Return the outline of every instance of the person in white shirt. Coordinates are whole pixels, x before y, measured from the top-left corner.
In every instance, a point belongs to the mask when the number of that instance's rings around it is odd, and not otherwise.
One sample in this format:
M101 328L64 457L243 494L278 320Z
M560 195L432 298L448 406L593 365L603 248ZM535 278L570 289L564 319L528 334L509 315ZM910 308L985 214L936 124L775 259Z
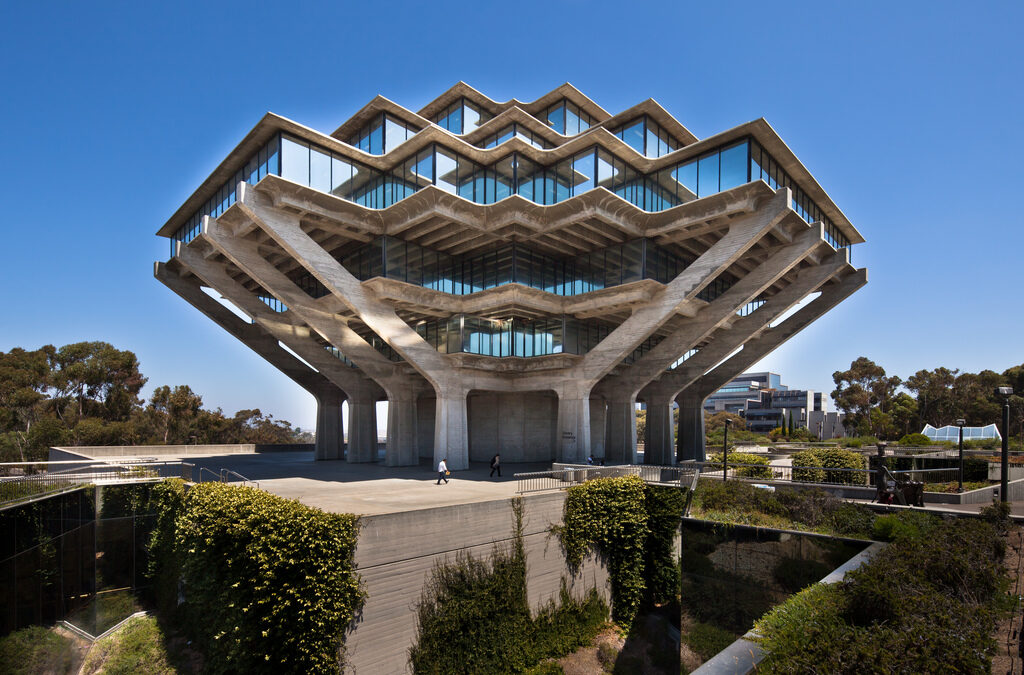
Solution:
M440 485L443 479L446 484L449 482L446 476L448 472L446 463L446 459L442 459L439 463L437 468L439 473L437 484Z

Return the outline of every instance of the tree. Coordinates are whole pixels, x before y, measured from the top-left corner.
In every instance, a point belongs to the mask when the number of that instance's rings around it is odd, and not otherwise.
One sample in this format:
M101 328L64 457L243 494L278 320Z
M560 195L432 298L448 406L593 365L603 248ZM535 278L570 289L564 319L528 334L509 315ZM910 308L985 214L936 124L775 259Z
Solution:
M906 435L919 428L917 424L919 414L918 411L917 400L905 392L900 392L893 399L890 409L890 413L893 424L899 435Z
M745 419L737 414L723 411L712 414L705 412L705 432L709 435L724 428L727 419L732 420L732 430L745 430L746 426Z
M66 416L69 412L81 420L84 415L97 416L107 420L126 420L133 408L142 402L137 397L146 380L139 371L137 358L132 352L119 350L105 342L80 342L63 346L50 354L50 384L53 390L54 411L59 418L70 424Z
M189 443L190 431L191 424L197 416L202 405L202 399L197 395L186 385L175 386L173 390L167 384L154 389L148 410L156 421L156 427L162 431L163 443Z
M858 357L847 371L837 371L833 373L833 379L837 387L831 395L838 409L846 414L846 426L855 428L862 433L871 428L870 412L873 407L879 407L881 411L887 413L896 390L903 381L897 376L886 377L885 369L865 357Z
M959 370L950 370L941 366L932 371L920 370L906 380L906 387L916 395L919 417L917 426L922 427L927 424L937 427L942 426L958 416L954 399L953 389Z

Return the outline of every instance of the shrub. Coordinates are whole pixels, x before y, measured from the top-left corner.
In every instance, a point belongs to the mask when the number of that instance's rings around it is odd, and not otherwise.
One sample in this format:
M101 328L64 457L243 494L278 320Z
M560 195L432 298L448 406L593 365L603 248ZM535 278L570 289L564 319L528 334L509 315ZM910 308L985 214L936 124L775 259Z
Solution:
M873 539L881 541L893 541L910 537L918 537L927 534L942 522L934 515L917 511L905 510L894 514L880 515L875 519L872 529Z
M867 483L867 474L856 471L829 471L829 469L865 469L865 459L860 453L850 450L835 448L816 448L792 454L793 472L793 480L804 482L823 482L841 484L861 485Z
M919 433L911 433L902 437L898 442L898 446L909 446L913 447L924 446L928 446L932 444L932 441L926 435Z
M695 495L698 507L707 510L728 512L733 511L754 511L776 516L788 516L788 511L777 499L777 493L753 487L750 483L738 481L701 480Z
M827 517L829 527L835 534L843 536L868 537L872 530L876 515L865 505L840 501L835 507L831 509Z
M138 617L128 622L114 633L100 641L91 650L82 670L85 675L101 672L105 675L134 675L138 673L157 675L172 675L178 672L172 665L164 645L164 635L153 617Z
M163 508L149 546L152 558L151 576L160 584L158 600L162 607L175 607L180 577L183 581L185 602L180 617L194 643L206 656L207 669L212 672L270 672L283 670L314 673L337 672L344 631L365 600L353 563L359 518L346 514L331 514L252 488L212 483L195 484L186 494L181 483L171 481L154 492Z
M563 513L563 525L555 530L559 536L569 568L575 571L593 546L607 565L611 580L612 614L614 620L627 629L640 606L645 588L644 566L646 541L649 533L647 512L645 506L645 482L636 475L595 479L568 488Z
M769 479L773 477L772 471L769 467L770 462L769 458L759 454L736 452L730 452L728 458L730 468L735 464L752 464L756 466L735 467L731 469L736 477L742 477L764 479ZM722 452L714 453L707 460L714 465L717 469L721 470L723 462Z
M829 586L815 585L799 593L758 621L756 627L769 654L759 667L759 672L774 673L828 672L837 674L871 672L989 672L997 605L1006 584L999 561L1004 550L994 528L986 522L961 520L937 525L929 531L899 538L871 561L849 575L845 583Z

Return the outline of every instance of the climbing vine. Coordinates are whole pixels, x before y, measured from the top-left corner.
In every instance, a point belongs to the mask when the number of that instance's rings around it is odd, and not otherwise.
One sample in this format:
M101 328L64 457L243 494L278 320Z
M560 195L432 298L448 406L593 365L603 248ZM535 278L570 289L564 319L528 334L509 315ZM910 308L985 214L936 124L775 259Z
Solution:
M552 528L560 538L568 566L575 574L588 553L595 550L607 566L611 580L612 618L623 627L628 628L645 599L660 603L674 596L676 585L672 547L674 535L680 524L684 498L681 489L646 485L638 476L594 479L568 489L563 514L563 525Z

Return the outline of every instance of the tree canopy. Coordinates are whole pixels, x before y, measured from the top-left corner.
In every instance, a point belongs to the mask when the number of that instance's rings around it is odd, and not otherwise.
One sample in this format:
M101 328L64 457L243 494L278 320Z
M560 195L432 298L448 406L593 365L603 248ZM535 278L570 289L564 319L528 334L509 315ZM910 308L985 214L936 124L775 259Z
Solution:
M276 420L257 409L243 410L230 417L221 411L204 409L202 398L187 385L157 386L148 401L141 400L140 394L148 379L140 372L138 359L132 351L118 349L106 342L79 342L57 348L49 344L33 351L17 348L0 353L0 461L22 461L44 458L49 447L60 445L112 445L309 442L313 437L283 420Z

